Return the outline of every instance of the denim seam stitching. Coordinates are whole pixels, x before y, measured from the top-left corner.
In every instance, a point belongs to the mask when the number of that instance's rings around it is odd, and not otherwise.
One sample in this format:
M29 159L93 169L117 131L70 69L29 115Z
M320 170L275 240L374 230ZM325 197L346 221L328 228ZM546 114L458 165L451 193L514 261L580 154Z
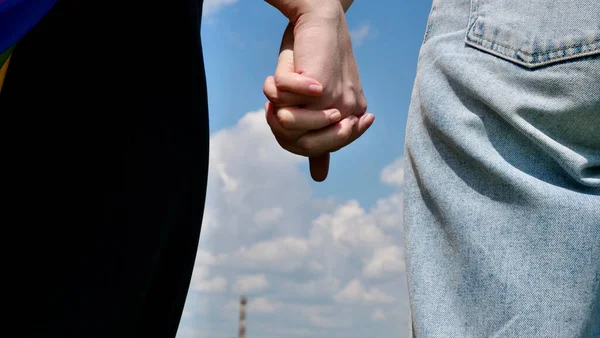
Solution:
M466 40L471 41L469 34L473 29L474 25L477 20L477 11L475 8L475 2L478 0L471 0L470 6L470 10L467 28L466 32L465 37Z
M525 54L529 56L537 56L544 55L556 52L563 51L579 47L591 46L600 42L599 38L588 43L569 46L564 47L557 49L542 52L538 53L530 53L526 51L521 50L493 40L490 40L472 31L472 35L481 39L481 40L489 42L506 48L512 51L521 53ZM591 49L594 50L600 48L600 46ZM476 43L479 41L470 40ZM474 25L475 21L473 24Z
M491 47L486 46L480 41L483 41L503 47L515 53L520 53L526 56L531 57L548 56L548 60L533 61L523 60L525 62L529 64L542 64L551 62L555 60L565 59L573 56L584 55L600 50L600 44L587 51L583 51L574 53L571 49L596 45L596 44L600 43L600 39L593 40L591 42L568 46L557 49L535 53L531 53L516 48L487 38L479 34L474 31L475 24L479 18L478 9L483 0L471 0L469 24L465 38L469 41L478 45L487 50L491 50L502 55L510 58L514 60L518 60L515 56ZM551 57L548 55L554 53L564 51L569 52L569 55Z

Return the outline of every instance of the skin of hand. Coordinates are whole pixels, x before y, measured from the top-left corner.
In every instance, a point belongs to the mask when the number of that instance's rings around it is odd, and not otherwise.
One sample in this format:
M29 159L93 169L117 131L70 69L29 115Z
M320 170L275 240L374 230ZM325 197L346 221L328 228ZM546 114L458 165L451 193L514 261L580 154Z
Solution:
M308 11L297 17L295 22L291 22L284 34L281 51L275 76L267 78L263 89L270 102L266 106L267 120L280 145L286 150L301 155L310 157L311 174L314 180L322 181L327 177L329 162L329 153L337 150L347 145L363 134L373 122L374 118L373 114L365 114L367 106L360 81L342 5L336 0L337 7L333 10L324 11L326 15ZM347 0L345 6L350 6Z
M358 138L372 125L375 117L371 114L365 114L359 117L350 115L343 119L341 113L338 109L308 109L304 107L314 102L322 93L323 86L317 80L295 73L293 53L293 37L290 25L285 32L277 67L281 81L291 84L287 91L279 91L275 83L275 77L271 76L267 78L263 90L270 101L265 105L266 119L277 141L284 149L299 155L311 157L311 174L316 181L322 181L327 175L328 155L348 145Z

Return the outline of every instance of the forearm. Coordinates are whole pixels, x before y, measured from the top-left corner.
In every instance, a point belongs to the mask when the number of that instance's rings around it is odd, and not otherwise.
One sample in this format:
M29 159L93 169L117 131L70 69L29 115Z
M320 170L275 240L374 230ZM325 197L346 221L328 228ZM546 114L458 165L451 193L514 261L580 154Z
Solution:
M317 11L320 12L335 11L341 5L345 13L350 7L354 0L264 0L279 10L285 16L293 22L295 22L297 18L304 14Z

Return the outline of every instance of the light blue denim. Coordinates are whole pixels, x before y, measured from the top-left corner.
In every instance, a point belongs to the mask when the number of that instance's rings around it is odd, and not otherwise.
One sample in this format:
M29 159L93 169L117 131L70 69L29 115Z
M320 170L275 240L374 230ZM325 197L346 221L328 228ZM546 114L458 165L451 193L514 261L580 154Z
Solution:
M600 338L600 0L434 0L419 63L407 125L405 156L405 234L408 281L414 337L457 337L573 337Z

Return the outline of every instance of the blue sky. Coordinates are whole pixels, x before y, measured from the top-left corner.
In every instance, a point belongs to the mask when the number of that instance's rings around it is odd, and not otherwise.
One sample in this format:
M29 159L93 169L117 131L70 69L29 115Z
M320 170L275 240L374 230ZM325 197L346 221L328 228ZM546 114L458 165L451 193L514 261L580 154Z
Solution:
M333 154L330 175L324 183L311 182L306 160L280 150L264 122L262 84L265 78L273 73L282 32L288 22L279 12L261 0L206 0L202 34L209 95L211 138L211 165L206 210L197 262L178 338L227 338L236 336L239 295L246 294L249 298L247 337L408 337L409 316L404 271L401 197L402 193L402 161L405 124L416 68L418 54L432 2L412 0L356 0L347 16L362 81L370 111L376 115L376 122L365 135L348 148Z

